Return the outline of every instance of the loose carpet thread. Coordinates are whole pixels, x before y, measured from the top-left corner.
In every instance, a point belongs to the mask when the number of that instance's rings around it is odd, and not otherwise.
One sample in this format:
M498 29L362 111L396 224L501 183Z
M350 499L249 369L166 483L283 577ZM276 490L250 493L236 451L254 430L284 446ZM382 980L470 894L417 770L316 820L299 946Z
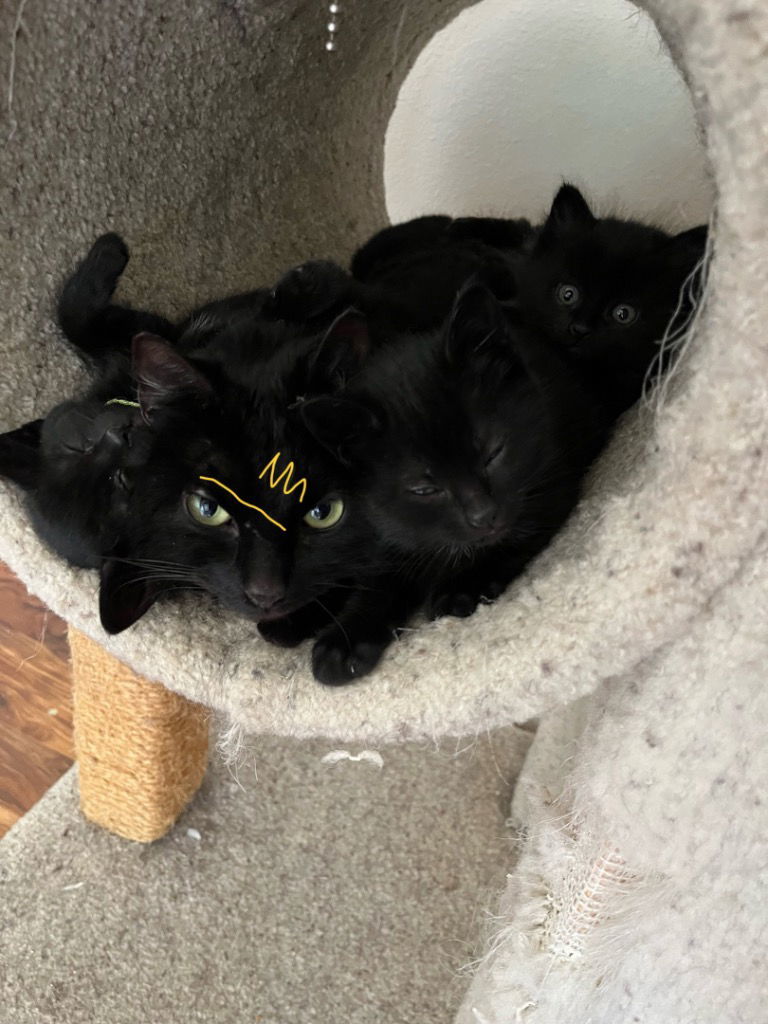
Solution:
M23 26L23 14L28 0L20 0L11 34L7 99L9 126L8 143L13 139L18 125L13 112L16 64L17 40Z

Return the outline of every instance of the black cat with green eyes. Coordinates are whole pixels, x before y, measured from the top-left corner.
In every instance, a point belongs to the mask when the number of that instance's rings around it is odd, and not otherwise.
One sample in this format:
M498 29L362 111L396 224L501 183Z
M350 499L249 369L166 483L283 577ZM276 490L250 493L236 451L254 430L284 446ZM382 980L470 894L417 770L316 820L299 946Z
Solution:
M326 352L318 352L316 339L286 339L273 359L239 366L226 383L201 361L189 359L161 339L145 333L134 340L134 367L139 382L138 401L152 439L134 487L119 543L102 563L101 618L106 630L115 633L133 624L161 594L177 588L205 589L229 609L263 623L279 619L309 604L328 610L325 620L329 622L337 590L366 578L371 558L370 532L361 511L354 476L317 444L303 425L297 406L298 397L329 391L340 366L328 338Z

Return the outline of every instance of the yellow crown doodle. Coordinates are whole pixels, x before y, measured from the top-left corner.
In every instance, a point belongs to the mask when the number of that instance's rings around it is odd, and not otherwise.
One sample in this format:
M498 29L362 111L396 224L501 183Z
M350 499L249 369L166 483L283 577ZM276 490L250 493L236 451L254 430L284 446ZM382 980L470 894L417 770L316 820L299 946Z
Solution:
M307 482L304 477L291 484L294 470L294 464L291 460L280 474L276 475L281 454L279 450L267 464L259 475L259 479L263 478L265 474L269 471L269 485L273 489L283 483L283 493L287 496L298 488L302 489L300 500L304 501L307 487Z
M294 464L291 460L281 473L277 473L281 453L279 450L265 466L259 476L261 480L269 471L269 485L272 490L283 483L283 492L287 497L296 490L301 487L301 502L305 498L307 482L303 477L293 483ZM215 478L207 476L200 476L199 479L203 481L213 483L225 490L243 506L256 510L277 527L286 532L286 528L258 506L244 500L225 484Z

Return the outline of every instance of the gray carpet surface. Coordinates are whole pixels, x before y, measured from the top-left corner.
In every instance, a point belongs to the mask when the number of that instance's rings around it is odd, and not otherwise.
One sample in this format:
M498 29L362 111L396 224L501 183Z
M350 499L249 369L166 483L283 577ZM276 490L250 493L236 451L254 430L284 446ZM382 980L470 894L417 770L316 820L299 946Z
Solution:
M321 763L333 742L258 738L235 773L215 757L202 789L168 837L147 846L124 841L83 820L77 809L76 772L72 769L0 843L0 1024L309 1024L449 1024L469 980L458 972L477 951L486 927L485 914L514 860L516 843L505 825L513 784L528 745L529 733L511 729L440 747L410 744L379 748L383 768L367 760Z

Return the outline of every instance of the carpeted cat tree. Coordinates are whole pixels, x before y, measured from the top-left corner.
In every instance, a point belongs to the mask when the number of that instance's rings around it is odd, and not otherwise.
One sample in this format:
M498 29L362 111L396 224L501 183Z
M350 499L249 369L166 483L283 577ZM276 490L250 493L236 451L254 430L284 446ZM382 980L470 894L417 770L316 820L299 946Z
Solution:
M707 297L673 381L628 419L596 469L585 500L557 541L503 598L466 621L446 620L406 633L370 680L343 691L322 689L309 677L306 649L286 653L263 644L251 626L197 600L158 606L134 629L109 640L97 625L95 575L66 568L38 544L13 487L2 486L0 555L72 628L82 805L87 815L124 835L144 841L162 835L196 789L205 763L205 709L214 709L270 750L275 737L377 746L482 734L539 715L541 723L515 794L513 814L525 838L457 1021L463 1024L745 1023L765 1020L768 875L765 870L768 665L765 510L768 505L768 297L768 6L739 0L646 0L691 88L715 177L717 203ZM385 219L381 182L383 134L401 82L425 41L465 5L461 0L358 0L344 9L343 41L330 60L322 45L323 6L298 0L136 3L32 0L0 11L7 105L0 153L1 399L4 430L43 413L81 380L52 323L53 295L63 272L104 229L124 233L134 254L122 294L170 315L218 293L254 286L303 257L345 257ZM29 913L20 911L3 954L5 1005L18 1007L11 1021L84 1021L131 1018L111 1004L97 969L91 998L65 990L55 1011L49 999L54 978L34 956ZM17 867L2 876L27 912L32 898L20 864L38 864L33 851L62 821L44 808L1 843ZM383 999L372 1009L330 1011L317 978L317 1020L446 1020L426 976L389 991L419 991L426 1001L416 1017ZM73 913L48 902L46 932L67 935ZM173 922L146 919L141 927L146 948ZM118 894L129 884L120 853L113 851ZM81 829L84 858L103 841ZM161 1001L156 1020L172 1021L177 1010ZM225 889L230 865L223 854L216 874ZM96 944L105 925L97 913L89 923ZM376 902L375 885L359 897Z

